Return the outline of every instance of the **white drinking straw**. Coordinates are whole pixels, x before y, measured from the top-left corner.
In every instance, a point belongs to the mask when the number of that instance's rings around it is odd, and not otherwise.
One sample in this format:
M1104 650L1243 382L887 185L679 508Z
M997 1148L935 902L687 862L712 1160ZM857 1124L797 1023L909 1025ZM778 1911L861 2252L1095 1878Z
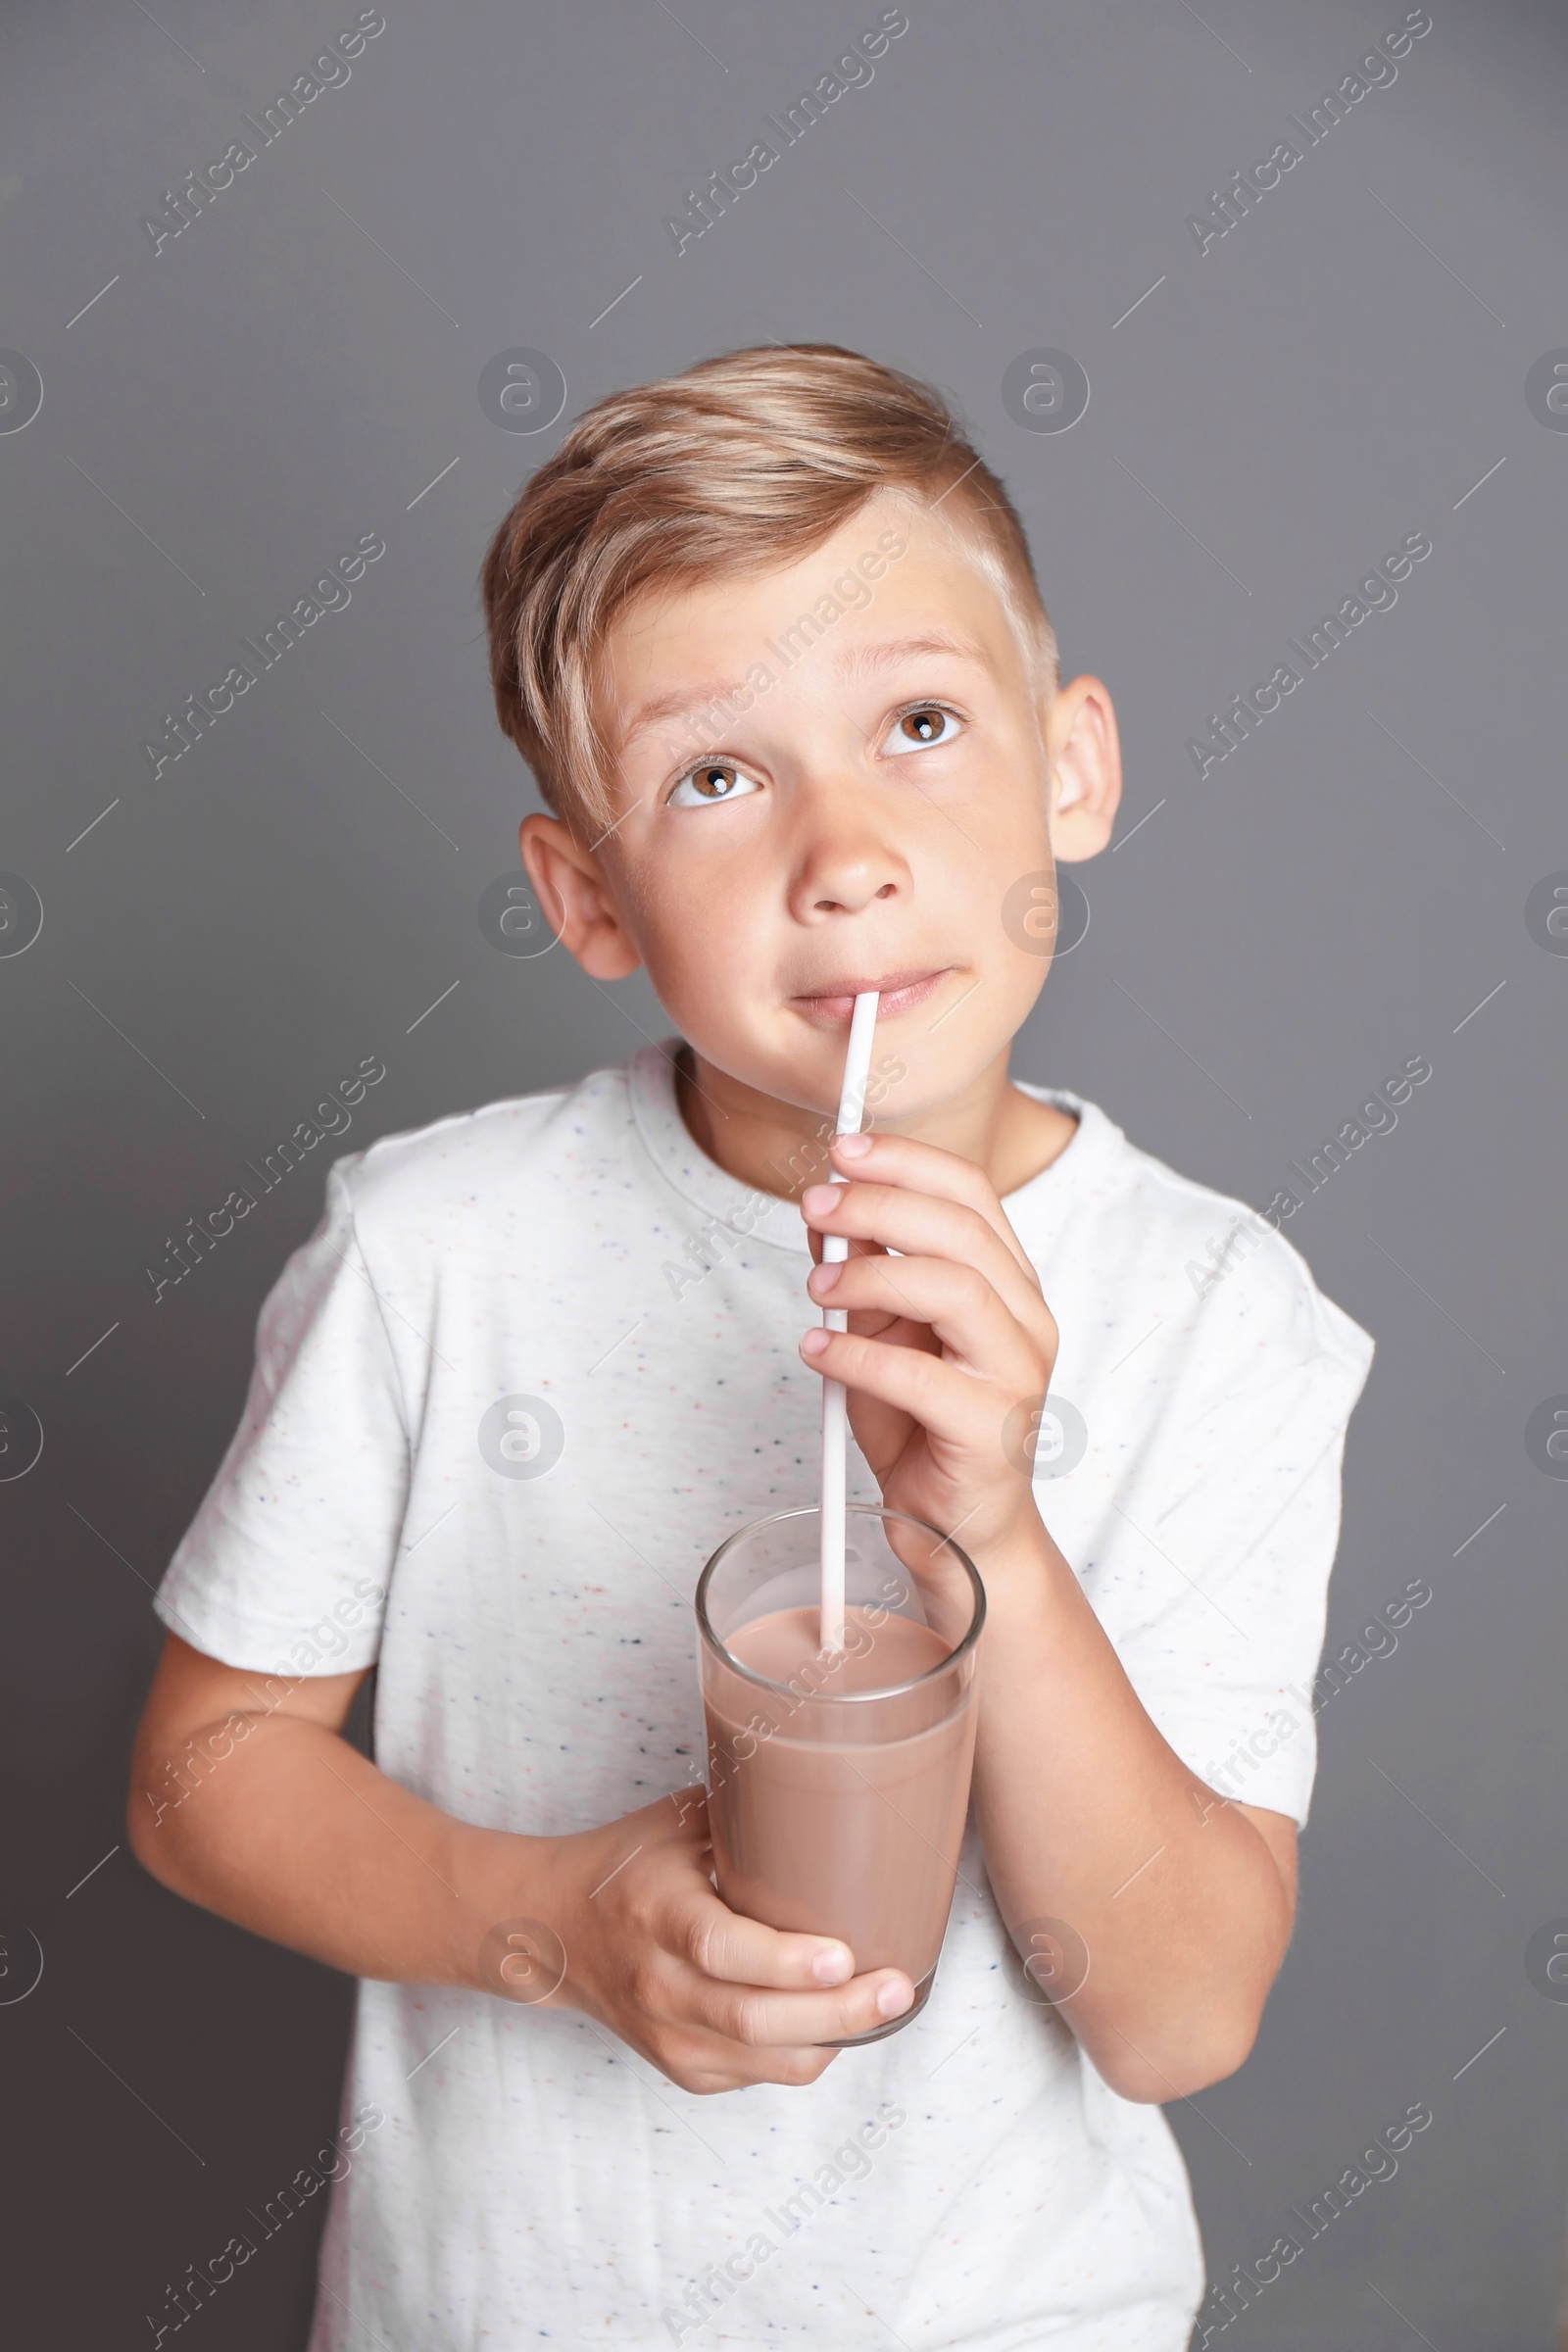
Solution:
M830 1378L824 1378L822 1405L820 1542L820 1647L836 1653L844 1648L847 1399L844 1385ZM879 994L873 991L856 995L851 1024L837 1123L838 1135L860 1132ZM823 1236L822 1262L839 1263L849 1258L848 1239L831 1234ZM829 1308L823 1312L824 1327L841 1333L848 1328L845 1310ZM849 1181L835 1172L830 1180L840 1183Z

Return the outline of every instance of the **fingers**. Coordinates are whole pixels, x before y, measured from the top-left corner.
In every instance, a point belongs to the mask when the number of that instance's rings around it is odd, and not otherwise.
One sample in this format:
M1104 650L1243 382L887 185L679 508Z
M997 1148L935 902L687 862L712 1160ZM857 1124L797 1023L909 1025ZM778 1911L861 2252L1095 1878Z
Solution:
M837 1170L854 1181L867 1179L953 1202L975 1212L991 1229L1028 1279L1034 1282L1034 1269L1010 1226L993 1186L980 1167L956 1154L904 1136L863 1135L834 1138L830 1148Z
M961 1254L970 1262L997 1269L995 1281L1007 1270L1034 1288L1032 1271L1021 1265L980 1207L952 1196L883 1181L880 1164L862 1173L858 1164L848 1184L814 1184L802 1194L802 1210L809 1227L911 1253Z
M873 2031L909 2008L914 1990L907 1973L889 1967L856 1976L850 1946L835 1938L773 1930L734 1912L707 1887L696 1891L669 1924L666 1963L643 1989L643 2007L662 2015L671 2039L666 2058L679 2057L682 2068L711 2074L716 2088L755 2079L789 2082L814 2080L827 2061L821 2048Z
M1026 1397L1026 1389L1012 1395L989 1380L919 1349L894 1346L884 1341L812 1329L801 1341L801 1353L812 1370L840 1382L855 1396L868 1396L917 1422L932 1440L946 1444L999 1475L1007 1461L1004 1440L1006 1417Z
M889 2023L912 2004L913 1985L904 1971L883 1970L857 1977L837 1992L774 1992L756 1987L728 1984L698 1976L694 1981L695 2003L692 2014L696 2022L742 2048L776 2053L853 2038Z
M872 2032L911 2006L914 1986L906 1973L887 1968L856 1975L854 1953L840 1937L778 1931L730 1910L716 1895L707 1875L709 1832L700 1792L688 1790L658 1800L603 1829L555 1841L555 1861L571 1892L559 1905L570 1961L564 1999L612 2031L683 2088L705 2094L763 2082L800 2086L815 2081L836 2056L836 2044Z
M784 1990L843 1985L854 1976L854 1955L841 1939L777 1930L730 1910L704 1880L674 1924L674 1948L705 1976L723 1982Z
M974 1372L1024 1395L1043 1391L1049 1367L1039 1341L1009 1309L984 1275L973 1267L944 1258L877 1255L815 1268L807 1286L814 1300L862 1319L856 1324L859 1336L886 1338L885 1321L903 1315L912 1324L927 1324L947 1349Z
M850 1185L812 1186L802 1195L802 1213L814 1231L846 1236L854 1247L856 1240L908 1256L948 1258L981 1272L1016 1317L1038 1323L1045 1306L1034 1272L1020 1261L980 1209L953 1199L857 1177Z

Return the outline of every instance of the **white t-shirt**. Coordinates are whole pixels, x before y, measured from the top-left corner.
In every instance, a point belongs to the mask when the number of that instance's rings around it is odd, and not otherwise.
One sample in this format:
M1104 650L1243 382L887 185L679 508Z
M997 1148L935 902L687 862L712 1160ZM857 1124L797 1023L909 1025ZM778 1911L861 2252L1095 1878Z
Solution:
M375 1759L388 1775L458 1817L499 1830L555 1836L605 1823L703 1774L692 1593L704 1559L731 1530L815 1494L820 1383L798 1357L809 1255L797 1204L745 1189L697 1149L678 1114L669 1051L651 1049L564 1093L502 1102L339 1159L319 1229L289 1261L260 1316L256 1373L241 1427L159 1592L164 1622L216 1658L262 1673L341 1672L377 1662ZM840 2056L813 2086L691 2096L584 2016L451 1989L363 1982L343 2113L382 2112L332 2194L312 2352L457 2352L483 2345L733 2346L936 2347L1181 2352L1202 2290L1202 2255L1183 2164L1160 2110L1116 2097L1025 1978L992 1897L971 1818L951 1923L929 2005L906 2031ZM1372 1348L1277 1235L1214 1255L1240 1210L1139 1151L1090 1102L1031 1088L1080 1122L1057 1160L1004 1201L1062 1333L1054 1392L1082 1416L1038 1479L1043 1513L1161 1734L1199 1774L1303 1823L1316 1760L1310 1710L1298 1703L1321 1651L1344 1434ZM878 1498L852 1447L851 1495Z

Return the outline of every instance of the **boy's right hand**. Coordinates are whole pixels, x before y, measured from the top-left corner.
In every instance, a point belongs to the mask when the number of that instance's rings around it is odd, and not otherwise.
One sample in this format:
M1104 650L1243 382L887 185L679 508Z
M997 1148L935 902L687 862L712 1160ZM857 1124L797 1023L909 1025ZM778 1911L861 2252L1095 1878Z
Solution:
M850 1947L834 1938L774 1930L729 1910L710 1880L710 1841L703 1793L686 1791L651 1804L602 1828L539 1841L538 1879L519 1901L553 1930L564 1951L565 1974L544 2005L573 2007L606 2026L680 2087L707 2094L764 2082L800 2086L816 2081L838 2053L821 2045L869 2032L909 2008L914 1990L907 1973L886 1967L856 1977ZM485 1990L510 1989L486 1970Z

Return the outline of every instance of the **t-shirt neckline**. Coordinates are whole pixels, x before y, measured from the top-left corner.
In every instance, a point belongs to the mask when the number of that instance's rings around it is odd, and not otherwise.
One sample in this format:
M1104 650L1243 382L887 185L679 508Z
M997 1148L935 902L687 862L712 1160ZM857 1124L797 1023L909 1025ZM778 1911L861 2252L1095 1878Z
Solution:
M797 1195L817 1171L780 1165L779 1176L800 1179L794 1200L751 1189L724 1170L696 1144L681 1114L676 1094L676 1059L684 1041L674 1037L637 1052L627 1066L628 1097L640 1142L667 1184L689 1204L762 1241L806 1256L809 1248ZM1102 1177L1121 1133L1098 1106L1068 1090L1048 1088L1014 1078L1021 1091L1077 1118L1077 1130L1053 1162L1002 1199L1004 1208L1014 1227L1025 1221L1033 1238L1052 1225Z

